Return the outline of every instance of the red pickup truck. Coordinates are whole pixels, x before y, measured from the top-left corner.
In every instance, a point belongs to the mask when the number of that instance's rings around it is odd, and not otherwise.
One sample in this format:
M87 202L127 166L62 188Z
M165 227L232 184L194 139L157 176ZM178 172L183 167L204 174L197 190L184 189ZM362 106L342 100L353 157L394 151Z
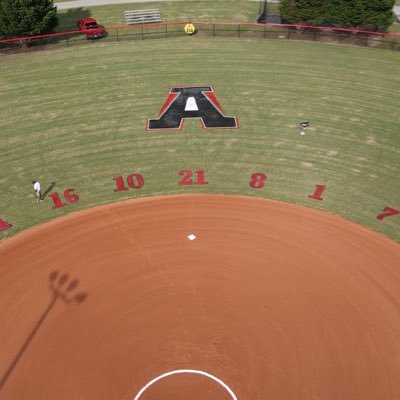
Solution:
M99 38L104 36L105 30L104 28L100 27L95 19L91 18L84 18L82 19L77 21L77 25L79 29L83 33L85 33L87 38L89 39L94 38Z

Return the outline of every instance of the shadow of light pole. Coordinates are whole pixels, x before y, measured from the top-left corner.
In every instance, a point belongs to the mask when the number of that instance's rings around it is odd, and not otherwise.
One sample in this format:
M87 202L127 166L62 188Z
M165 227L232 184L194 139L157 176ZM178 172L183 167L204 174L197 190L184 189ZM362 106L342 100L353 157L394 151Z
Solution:
M73 293L79 283L78 279L71 280L68 285L66 285L69 279L69 275L67 274L59 275L58 271L54 271L49 275L50 287L52 293L52 297L50 302L28 336L5 372L0 381L0 392L4 386L23 355L27 350L30 344L44 322L57 302L59 300L60 300L67 304L75 302L79 304L86 300L88 294L82 292L75 295Z

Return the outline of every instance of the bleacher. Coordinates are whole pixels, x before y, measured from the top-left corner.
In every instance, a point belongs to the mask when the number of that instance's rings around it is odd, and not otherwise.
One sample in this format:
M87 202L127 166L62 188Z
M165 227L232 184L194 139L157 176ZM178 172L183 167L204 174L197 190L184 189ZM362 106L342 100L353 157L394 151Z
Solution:
M147 9L145 10L137 10L125 11L125 19L127 25L133 25L153 23L158 23L162 21L159 9Z

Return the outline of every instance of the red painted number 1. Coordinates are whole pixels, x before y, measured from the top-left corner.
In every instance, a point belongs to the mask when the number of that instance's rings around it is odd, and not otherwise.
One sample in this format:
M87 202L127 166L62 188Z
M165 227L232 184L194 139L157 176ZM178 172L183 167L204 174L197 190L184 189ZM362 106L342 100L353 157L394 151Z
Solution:
M205 181L204 172L203 170L195 171L197 178L194 182L192 178L193 176L193 172L189 170L183 170L179 172L179 176L183 176L183 178L179 181L179 185L191 185L193 184L198 185L202 185L207 184L209 183Z
M400 211L392 208L390 207L386 207L383 210L387 212L381 214L376 217L379 220L381 220L387 217L389 217L395 215L400 214Z
M316 185L316 189L314 193L313 194L308 196L309 198L317 200L323 200L322 195L325 189L325 185Z
M71 204L76 203L79 201L79 196L74 193L73 194L74 190L73 188L69 188L64 191L64 196L66 201ZM50 195L48 196L53 199L54 203L53 209L60 208L66 206L67 204L62 202L62 201L58 193L57 192Z

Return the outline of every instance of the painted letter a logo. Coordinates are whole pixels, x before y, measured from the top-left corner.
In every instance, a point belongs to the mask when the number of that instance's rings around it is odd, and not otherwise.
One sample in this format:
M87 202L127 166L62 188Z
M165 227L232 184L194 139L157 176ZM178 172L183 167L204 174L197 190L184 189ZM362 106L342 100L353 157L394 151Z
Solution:
M169 129L181 129L186 118L195 118L199 119L203 127L207 129L214 128L238 128L238 122L237 117L228 117L224 115L221 107L214 94L214 89L210 86L201 86L197 87L173 87L170 89L169 96L160 111L158 119L148 119L146 126L146 130Z

